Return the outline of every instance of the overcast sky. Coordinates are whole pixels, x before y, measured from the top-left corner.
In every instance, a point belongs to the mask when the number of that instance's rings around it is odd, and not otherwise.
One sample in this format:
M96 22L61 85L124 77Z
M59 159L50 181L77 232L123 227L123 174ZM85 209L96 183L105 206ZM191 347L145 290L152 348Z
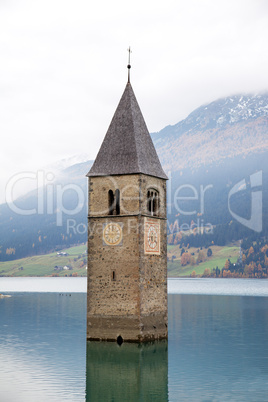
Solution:
M201 105L222 97L237 93L260 92L268 90L268 0L174 0L156 1L136 0L132 2L117 0L109 1L71 0L0 0L0 132L1 136L0 159L0 201L2 201L6 182L17 172L32 171L73 155L86 153L91 159L95 157L125 86L127 79L127 47L132 46L132 57L131 82L150 132L157 131L170 124L175 124Z

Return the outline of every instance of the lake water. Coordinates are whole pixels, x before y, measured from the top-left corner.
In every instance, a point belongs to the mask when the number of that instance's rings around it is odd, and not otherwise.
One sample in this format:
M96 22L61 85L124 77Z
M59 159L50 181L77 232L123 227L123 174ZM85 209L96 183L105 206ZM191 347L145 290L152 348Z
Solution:
M0 278L0 292L11 294L11 298L0 299L0 402L63 401L114 401L268 401L268 280L236 279L169 279L169 340L151 344L139 345L123 343L121 347L114 343L86 342L86 278Z

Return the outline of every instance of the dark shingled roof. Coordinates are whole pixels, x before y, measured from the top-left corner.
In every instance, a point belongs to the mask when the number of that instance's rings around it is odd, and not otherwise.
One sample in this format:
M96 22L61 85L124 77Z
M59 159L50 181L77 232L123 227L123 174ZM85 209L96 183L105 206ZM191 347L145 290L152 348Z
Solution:
M162 168L151 138L132 88L130 83L127 83L126 87L109 127L100 149L93 165L87 176L102 176L141 173L165 179L168 179Z

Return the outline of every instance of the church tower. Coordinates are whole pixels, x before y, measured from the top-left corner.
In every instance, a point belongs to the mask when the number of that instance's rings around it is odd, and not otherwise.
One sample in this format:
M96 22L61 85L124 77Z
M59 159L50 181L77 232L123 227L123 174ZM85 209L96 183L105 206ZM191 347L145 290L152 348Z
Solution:
M167 338L167 251L166 228L166 183L167 177L162 168L131 85L128 81L95 161L89 173L88 238L88 279L87 302L87 340L98 340L117 341L120 345L123 341L138 342Z

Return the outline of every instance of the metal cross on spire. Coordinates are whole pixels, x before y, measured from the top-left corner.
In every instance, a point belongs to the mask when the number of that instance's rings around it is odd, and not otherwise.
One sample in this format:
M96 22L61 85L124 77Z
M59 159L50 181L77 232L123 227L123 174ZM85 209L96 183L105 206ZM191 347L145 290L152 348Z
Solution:
M128 72L128 83L130 83L130 70L131 66L130 63L130 55L132 52L130 46L129 47L127 50L129 52L128 61L128 66L127 64Z

